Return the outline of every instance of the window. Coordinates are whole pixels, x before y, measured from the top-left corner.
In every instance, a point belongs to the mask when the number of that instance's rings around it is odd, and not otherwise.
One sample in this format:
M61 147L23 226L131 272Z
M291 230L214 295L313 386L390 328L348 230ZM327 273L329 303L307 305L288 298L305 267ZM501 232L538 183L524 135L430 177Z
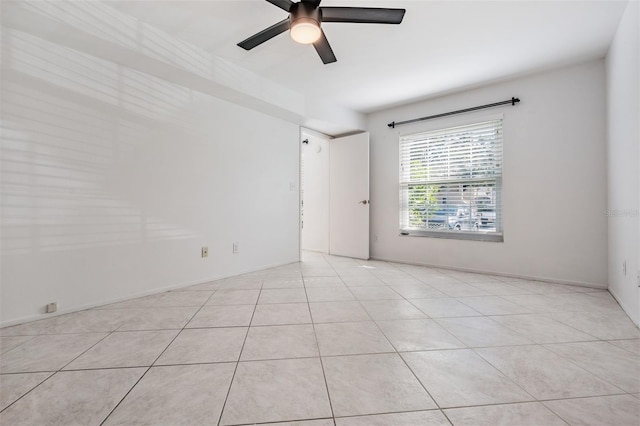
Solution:
M501 193L502 189L502 119L488 121L400 137L400 234L497 241L502 241Z

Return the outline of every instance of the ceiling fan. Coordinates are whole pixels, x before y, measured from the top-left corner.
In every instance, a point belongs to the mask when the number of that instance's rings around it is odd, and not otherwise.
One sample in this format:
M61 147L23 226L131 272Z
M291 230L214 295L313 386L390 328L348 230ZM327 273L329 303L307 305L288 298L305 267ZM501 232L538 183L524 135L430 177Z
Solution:
M361 23L401 24L406 9L347 7L320 7L321 0L303 0L294 3L290 0L266 0L270 3L289 13L289 17L257 33L238 44L239 47L249 50L288 30L294 41L303 44L312 44L325 65L337 60L327 39L321 27L321 22Z

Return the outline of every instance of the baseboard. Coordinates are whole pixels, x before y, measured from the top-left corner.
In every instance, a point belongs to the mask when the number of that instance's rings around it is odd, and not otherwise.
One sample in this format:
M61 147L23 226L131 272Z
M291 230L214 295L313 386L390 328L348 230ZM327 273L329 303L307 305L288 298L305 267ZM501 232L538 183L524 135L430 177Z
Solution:
M403 264L428 267L463 272L475 273L489 275L500 276L510 278L515 278L559 284L570 285L607 290L608 288L606 284L602 284L569 280L567 280L556 278L533 276L518 274L513 274L482 270L466 268L438 265L420 262L408 262L403 260L399 260L381 257L371 257L372 260L376 260Z
M237 276L253 272L266 270L299 262L295 259L294 261L268 265L253 269L248 269L236 274L215 276L207 279L181 283L154 289L126 296L99 302L87 304L60 310L58 312L51 314L44 313L31 315L2 322L0 322L0 328L17 325L28 322L52 318L59 316L94 308L146 296L157 294L169 291L206 283L218 280Z
M640 318L638 319L634 319L631 314L630 311L622 300L615 292L612 288L609 288L608 290L610 294L611 294L627 315L636 326L640 328Z

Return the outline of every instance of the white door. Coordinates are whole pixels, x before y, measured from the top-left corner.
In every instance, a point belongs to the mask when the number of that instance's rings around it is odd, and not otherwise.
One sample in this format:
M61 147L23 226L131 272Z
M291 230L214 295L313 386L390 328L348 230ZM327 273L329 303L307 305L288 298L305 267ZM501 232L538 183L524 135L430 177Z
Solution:
M313 134L302 133L301 168L301 187L302 191L301 204L302 217L301 222L301 249L326 253L329 253L329 138Z
M330 254L363 259L369 259L369 132L356 135L330 140L330 218L329 222L330 236Z

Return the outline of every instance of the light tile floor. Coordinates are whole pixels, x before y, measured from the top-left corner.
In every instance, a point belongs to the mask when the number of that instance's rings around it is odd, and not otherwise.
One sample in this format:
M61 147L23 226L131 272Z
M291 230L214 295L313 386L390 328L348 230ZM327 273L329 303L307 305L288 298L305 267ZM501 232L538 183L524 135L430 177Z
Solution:
M0 329L0 425L200 425L284 424L304 426L455 425L640 425L640 333L607 291L375 261L366 262L305 252L302 262L44 320Z

